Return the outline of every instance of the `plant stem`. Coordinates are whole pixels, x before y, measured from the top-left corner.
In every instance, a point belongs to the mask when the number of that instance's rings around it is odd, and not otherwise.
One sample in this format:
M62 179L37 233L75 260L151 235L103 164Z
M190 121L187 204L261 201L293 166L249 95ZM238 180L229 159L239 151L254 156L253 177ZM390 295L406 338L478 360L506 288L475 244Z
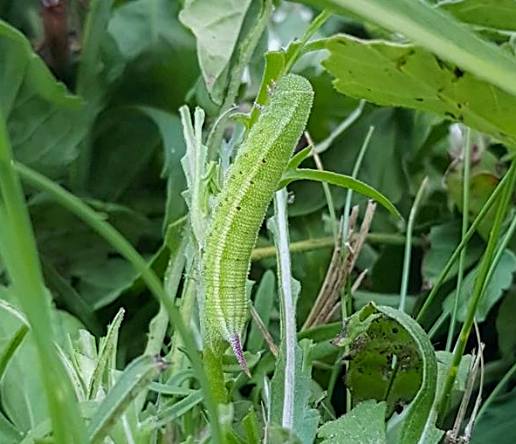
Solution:
M228 401L228 394L226 389L222 364L222 350L213 350L210 346L206 346L203 351L203 361L213 398L217 404L226 404Z
M409 216L406 233L406 237L404 257L400 295L399 311L405 312L408 283L410 271L410 265L412 246L412 237L415 220L419 206L428 182L428 178L425 176L418 190L412 207Z
M217 407L212 396L210 385L205 373L203 365L192 336L188 331L178 310L171 299L167 295L159 279L147 263L128 241L112 226L108 223L96 212L78 198L47 178L23 165L16 163L14 167L25 181L34 187L46 192L57 202L74 214L94 230L117 250L122 256L126 258L141 275L143 280L154 295L165 307L174 326L181 336L194 370L203 390L205 406L208 412L210 428L214 442L219 444L223 442L219 420Z
M278 258L278 266L282 312L282 345L285 356L284 391L282 421L282 426L287 429L292 430L294 423L295 376L296 370L296 351L297 345L295 311L295 306L292 285L292 281L289 246L288 229L287 202L287 190L284 188L275 193L274 203L276 227L276 242Z
M0 189L2 200L0 207L2 217L3 231L1 249L9 251L5 255L5 265L21 307L28 320L39 357L39 372L46 394L55 442L59 444L77 443L86 443L85 428L79 413L78 403L74 396L71 382L61 361L57 356L54 344L49 296L44 283L35 240L29 215L19 177L13 166L13 158L4 117L0 113Z
M295 43L295 48L285 65L284 72L287 73L291 70L296 61L298 60L300 55L302 55L304 48L310 39L331 16L333 14L328 10L323 10L310 24L307 28L305 32L300 41Z
M471 129L467 127L466 134L466 142L463 157L463 186L462 219L462 223L461 240L463 240L466 234L468 228L469 208L470 167L471 161ZM464 247L460 254L458 271L457 284L453 310L451 318L445 350L449 352L451 350L451 346L455 333L455 328L459 302L462 289L462 282L463 278L467 247Z
M346 199L344 208L343 213L343 221L341 235L343 246L348 242L349 220L349 216L351 211L351 207L353 192L352 188L349 188L346 195ZM374 131L374 126L370 126L365 138L363 142L355 162L352 173L352 178L356 179L372 135ZM345 251L344 247L342 251Z
M487 279L500 234L501 229L512 195L516 178L516 161L514 161L506 175L509 179L505 185L498 205L493 225L491 229L487 246L479 267L471 297L468 304L467 313L454 350L452 362L445 381L444 387L438 408L439 413L439 417L442 421L446 412L451 391L456 378L461 359L462 359L473 323L477 307L487 285Z
M455 262L458 258L462 250L467 244L484 218L503 190L505 185L509 181L509 176L505 175L488 199L476 217L463 238L443 268L436 281L432 289L426 299L423 305L416 316L416 320L420 321L434 300L441 286Z
M290 243L289 247L290 253L296 253L334 247L335 241L333 236L328 236L326 237L316 238L303 240ZM374 244L397 245L404 245L405 241L405 237L397 234L389 233L368 233L367 237L367 241ZM256 247L252 253L252 260L257 261L275 256L275 246ZM424 240L420 238L413 239L413 245L420 246L424 245Z

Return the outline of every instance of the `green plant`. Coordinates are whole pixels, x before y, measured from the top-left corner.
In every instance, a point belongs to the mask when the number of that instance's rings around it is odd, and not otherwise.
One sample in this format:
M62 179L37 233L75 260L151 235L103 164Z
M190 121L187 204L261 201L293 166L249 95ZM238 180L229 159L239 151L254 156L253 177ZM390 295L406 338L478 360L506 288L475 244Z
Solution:
M0 341L0 443L256 443L373 442L377 443L514 442L516 331L514 218L516 73L514 42L516 6L513 0L304 0L297 2L262 0L170 0L20 2L0 2Z

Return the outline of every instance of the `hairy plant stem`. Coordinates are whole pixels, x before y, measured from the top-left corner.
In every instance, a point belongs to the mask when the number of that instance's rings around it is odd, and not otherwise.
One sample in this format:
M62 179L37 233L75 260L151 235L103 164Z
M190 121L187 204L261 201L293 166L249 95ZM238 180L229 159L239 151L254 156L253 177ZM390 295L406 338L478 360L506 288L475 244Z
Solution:
M282 347L285 354L284 391L282 417L282 426L287 429L292 429L294 424L295 375L296 369L296 353L297 343L294 294L293 295L291 268L289 248L287 205L287 190L284 188L275 193L274 201L276 228L276 244L278 259L278 268L282 309Z
M459 366L464 353L474 320L477 307L488 283L487 279L492 261L495 253L501 230L510 202L516 179L516 161L513 161L509 170L506 175L508 179L503 188L503 191L499 201L493 225L491 229L487 246L479 267L475 281L471 297L468 304L467 314L454 349L452 361L447 374L442 394L438 406L439 418L442 422L446 413L447 408L451 391L457 375Z

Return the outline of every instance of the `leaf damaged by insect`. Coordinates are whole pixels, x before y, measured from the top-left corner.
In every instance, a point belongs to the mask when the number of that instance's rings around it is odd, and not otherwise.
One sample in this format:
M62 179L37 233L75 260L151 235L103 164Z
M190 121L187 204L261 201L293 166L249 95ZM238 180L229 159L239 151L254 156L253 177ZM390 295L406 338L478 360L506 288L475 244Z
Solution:
M399 433L399 443L417 442L425 434L435 431L432 409L436 393L437 371L436 357L431 342L418 323L405 313L387 306L377 306L372 302L347 319L344 330L335 341L336 345L347 347L349 363L346 379L346 384L350 391L354 405L369 399L386 402L386 417L404 410L405 419L404 424Z

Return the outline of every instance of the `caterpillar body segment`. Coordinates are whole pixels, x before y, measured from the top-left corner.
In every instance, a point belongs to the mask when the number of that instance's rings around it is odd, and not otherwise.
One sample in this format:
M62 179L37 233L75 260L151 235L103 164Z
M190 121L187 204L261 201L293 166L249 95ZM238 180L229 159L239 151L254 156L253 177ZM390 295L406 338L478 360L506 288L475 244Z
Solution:
M248 301L246 295L246 282L250 266L250 257L268 206L271 201L290 158L306 126L313 100L313 90L309 82L301 76L290 74L281 78L276 84L267 104L247 136L230 170L227 180L219 197L209 229L203 260L203 270L205 293L204 315L207 339L210 346L216 348L225 341L230 344L242 368L247 370L241 344L241 335L248 316Z

